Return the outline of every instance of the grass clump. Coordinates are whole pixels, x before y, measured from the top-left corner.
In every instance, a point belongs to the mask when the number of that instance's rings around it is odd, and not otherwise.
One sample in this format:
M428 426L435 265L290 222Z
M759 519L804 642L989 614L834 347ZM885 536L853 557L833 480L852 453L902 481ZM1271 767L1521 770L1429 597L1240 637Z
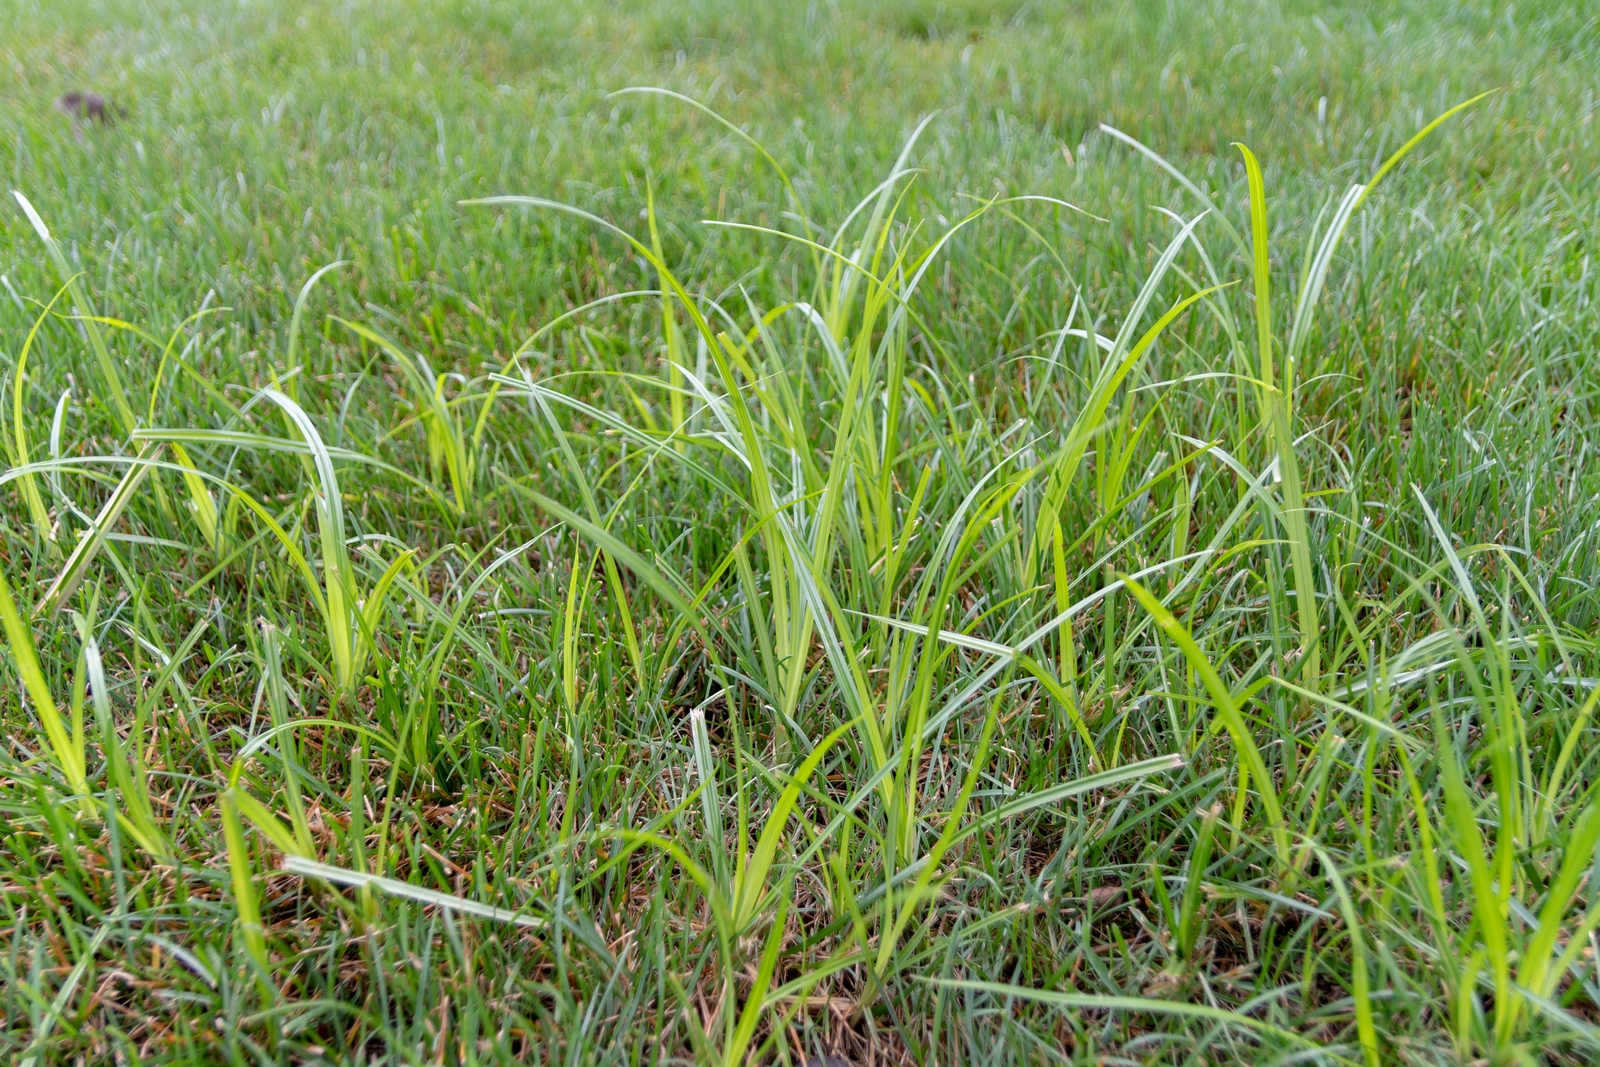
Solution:
M1241 46L1237 13L946 4L750 16L712 4L611 13L552 7L542 32L494 4L446 15L351 10L347 37L316 11L251 20L163 8L173 50L230 59L157 67L122 123L61 140L17 126L0 346L6 377L0 607L3 626L0 1047L18 1062L1068 1062L1583 1063L1600 1044L1596 933L1594 442L1593 161L1580 76L1594 33L1562 10L1492 17L1452 8L1452 35L1269 6ZM1104 89L1093 124L1064 112L1051 51L1088 33L1108 41ZM13 55L89 40L114 72L115 46L40 12ZM1534 179L1504 144L1531 121L1562 118ZM842 120L818 70L869 85ZM85 195L74 182L137 159L143 176ZM726 65L762 75L760 93L717 97ZM1527 55L1559 37L1563 50L1527 82ZM465 80L429 72L478 43ZM209 111L224 84L251 122ZM1395 79L1361 97L1366 64ZM102 13L149 34L153 14Z

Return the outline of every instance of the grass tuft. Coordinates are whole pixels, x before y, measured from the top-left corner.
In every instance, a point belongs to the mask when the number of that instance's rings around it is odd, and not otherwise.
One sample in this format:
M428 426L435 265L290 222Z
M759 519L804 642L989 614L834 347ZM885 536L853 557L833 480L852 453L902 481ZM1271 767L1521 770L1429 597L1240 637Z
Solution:
M1 479L0 1056L43 1063L1589 1063L1600 1045L1597 514L1595 25L1570 4L1395 9L979 3L526 5L241 8L106 3L0 13L10 101L0 151L16 210L0 214ZM48 102L92 83L118 118L70 125Z

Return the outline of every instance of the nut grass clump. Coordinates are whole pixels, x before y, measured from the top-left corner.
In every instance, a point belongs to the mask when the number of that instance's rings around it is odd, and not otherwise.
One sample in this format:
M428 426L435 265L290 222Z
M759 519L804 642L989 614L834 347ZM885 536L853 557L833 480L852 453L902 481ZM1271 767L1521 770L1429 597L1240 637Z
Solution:
M3 625L0 1047L19 1062L930 1062L1589 1062L1598 1043L1595 758L1593 294L1581 77L1588 40L1558 12L1450 23L1460 41L1399 23L1376 37L1332 14L1247 26L1231 11L1083 16L1047 8L749 14L718 8L718 31L694 11L550 12L535 36L509 8L254 23L220 12L170 29L175 56L204 38L224 61L151 60L139 92L96 74L129 113L85 137L18 135L1 309L0 621ZM606 94L537 82L481 42L510 41L575 83L671 85ZM1558 141L1536 178L1504 168L1501 143L1545 121ZM1089 78L1091 115L1052 114L1062 56ZM712 85L719 41L766 80ZM228 34L280 50L261 67ZM1543 97L1515 79L1537 52ZM451 54L484 84L433 70Z

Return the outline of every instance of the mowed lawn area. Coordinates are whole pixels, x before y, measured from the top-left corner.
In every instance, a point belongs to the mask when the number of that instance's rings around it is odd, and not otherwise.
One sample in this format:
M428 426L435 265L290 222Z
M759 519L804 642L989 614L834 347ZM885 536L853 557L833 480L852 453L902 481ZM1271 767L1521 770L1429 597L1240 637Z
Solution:
M0 735L0 1059L19 1064L1216 1064L1592 1064L1600 1055L1600 25L1600 7L1572 0L817 1L13 0L0 9Z

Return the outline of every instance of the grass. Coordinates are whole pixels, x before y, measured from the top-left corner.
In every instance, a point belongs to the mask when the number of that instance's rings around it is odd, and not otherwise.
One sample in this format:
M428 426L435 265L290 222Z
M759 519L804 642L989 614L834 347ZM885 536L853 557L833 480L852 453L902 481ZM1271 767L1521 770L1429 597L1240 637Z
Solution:
M0 1052L16 1063L741 1063L1588 1063L1600 1045L1596 395L1597 20L1579 4L1294 4L839 3L216 5L113 1L5 9L0 224L1 481ZM77 141L50 99L90 87L127 111Z

